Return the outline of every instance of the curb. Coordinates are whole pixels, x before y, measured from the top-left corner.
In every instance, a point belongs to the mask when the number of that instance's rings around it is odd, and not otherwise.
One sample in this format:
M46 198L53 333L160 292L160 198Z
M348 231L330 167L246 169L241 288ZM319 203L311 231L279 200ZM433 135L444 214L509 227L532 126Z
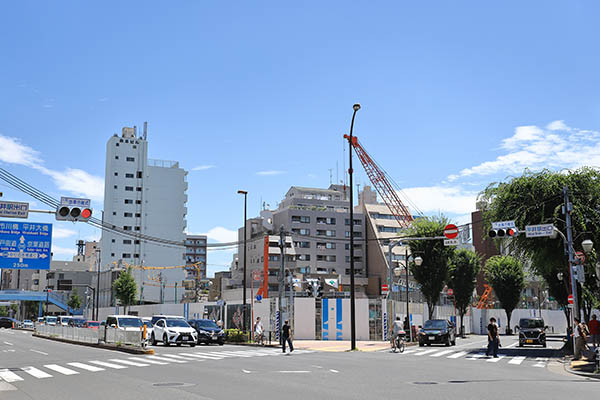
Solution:
M142 355L151 355L155 354L154 349L141 349L131 348L119 346L108 344L101 344L89 343L73 341L68 339L56 338L45 336L34 333L32 336L35 337L54 341L71 344L104 349L118 351L127 353L131 354Z
M600 380L600 374L596 374L592 372L586 372L573 370L573 369L565 365L565 370L570 373L576 375Z

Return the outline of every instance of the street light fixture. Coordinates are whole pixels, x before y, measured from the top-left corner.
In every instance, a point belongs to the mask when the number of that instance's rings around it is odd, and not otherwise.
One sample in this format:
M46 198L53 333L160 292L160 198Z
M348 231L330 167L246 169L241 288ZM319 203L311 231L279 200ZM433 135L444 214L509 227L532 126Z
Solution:
M586 254L591 252L593 248L593 244L592 240L588 239L587 239L582 242L582 247L585 254L586 252Z
M243 270L243 323L242 323L244 331L248 330L247 329L246 324L246 303L247 305L246 296L246 290L247 260L247 200L247 196L248 192L243 190L238 190L237 193L244 195L244 226L243 230L244 240L244 247Z

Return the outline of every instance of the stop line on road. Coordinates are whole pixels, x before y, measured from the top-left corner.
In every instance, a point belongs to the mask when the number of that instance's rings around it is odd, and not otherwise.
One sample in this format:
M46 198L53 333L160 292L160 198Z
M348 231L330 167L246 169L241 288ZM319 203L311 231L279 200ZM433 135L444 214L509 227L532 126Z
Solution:
M475 353L467 351L448 350L430 349L425 350L419 349L410 349L401 354L419 357L427 356L437 358L458 359L463 358L470 361L480 361L484 360L489 363L497 363L508 360L507 364L514 365L521 365L528 358L525 356L514 356L500 355L496 358L486 356L485 353ZM536 362L530 366L540 368L546 367L550 359L546 357L537 357L533 360ZM388 350L384 350L384 352L388 352Z

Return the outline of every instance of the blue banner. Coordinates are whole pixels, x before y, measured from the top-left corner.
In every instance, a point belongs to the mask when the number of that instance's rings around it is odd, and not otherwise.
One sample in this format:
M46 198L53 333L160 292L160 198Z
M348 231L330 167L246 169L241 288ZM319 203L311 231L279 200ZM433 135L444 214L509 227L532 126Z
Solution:
M52 224L27 222L0 221L0 268L15 269L35 269L46 270L50 269L51 253Z

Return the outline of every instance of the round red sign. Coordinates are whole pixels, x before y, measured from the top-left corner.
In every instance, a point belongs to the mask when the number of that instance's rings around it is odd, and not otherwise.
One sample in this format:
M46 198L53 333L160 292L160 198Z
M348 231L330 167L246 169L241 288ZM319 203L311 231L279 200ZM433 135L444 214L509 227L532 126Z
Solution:
M568 298L568 302L569 304L573 304L574 300L573 302L573 295L569 295Z
M452 224L448 224L444 229L444 236L448 239L455 239L458 235L458 228L456 225Z

